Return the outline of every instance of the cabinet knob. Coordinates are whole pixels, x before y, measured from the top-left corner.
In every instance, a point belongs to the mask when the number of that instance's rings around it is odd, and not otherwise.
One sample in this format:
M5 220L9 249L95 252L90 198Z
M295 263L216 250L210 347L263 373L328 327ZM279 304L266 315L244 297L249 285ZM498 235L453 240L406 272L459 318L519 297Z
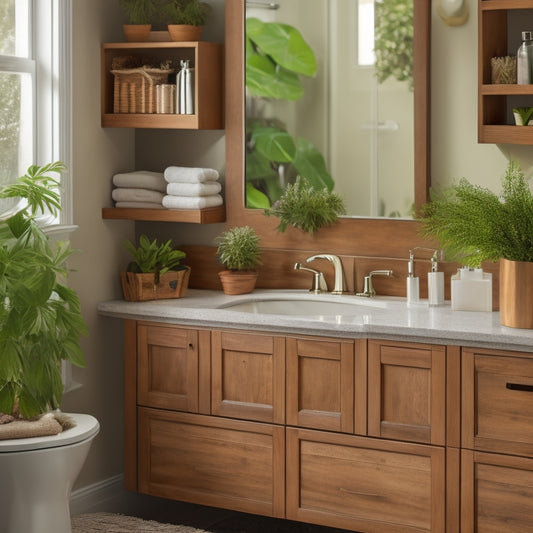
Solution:
M193 343L189 343L188 346L190 349L193 349L194 345L193 347Z

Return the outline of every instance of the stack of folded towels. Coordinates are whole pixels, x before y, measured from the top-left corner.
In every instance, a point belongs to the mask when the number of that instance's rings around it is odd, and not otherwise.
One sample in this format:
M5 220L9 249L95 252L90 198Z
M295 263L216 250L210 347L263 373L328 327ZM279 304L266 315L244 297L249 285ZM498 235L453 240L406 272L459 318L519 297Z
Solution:
M112 192L112 198L115 202L115 207L131 208L162 209L167 184L162 173L147 171L137 171L133 172L116 174L113 177L113 184L116 188Z
M223 199L220 193L222 187L218 181L219 173L215 169L171 166L165 169L164 174L164 179L167 183L166 190L166 194L162 200L162 205L167 208L174 209L199 209L219 206L223 204Z

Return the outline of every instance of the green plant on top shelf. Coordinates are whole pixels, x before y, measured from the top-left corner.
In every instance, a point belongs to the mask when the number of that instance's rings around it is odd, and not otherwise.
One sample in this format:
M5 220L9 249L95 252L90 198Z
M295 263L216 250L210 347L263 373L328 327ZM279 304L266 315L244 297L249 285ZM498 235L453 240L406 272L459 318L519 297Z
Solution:
M159 244L156 238L151 242L146 235L141 235L139 239L139 246L137 247L129 240L124 243L125 248L131 253L134 259L128 265L126 271L136 273L155 273L155 284L158 284L161 276L170 271L177 271L187 269L179 263L186 255L183 251L172 248L172 240Z
M486 188L470 184L465 178L439 192L431 191L431 201L420 208L416 216L422 222L421 233L424 237L437 238L445 251L447 259L461 262L464 266L479 267L484 260L497 261L502 258L514 261L533 262L533 196L519 164L514 161L510 161L502 181L502 192L498 195Z
M127 16L131 24L138 25L150 24L153 22L158 10L158 3L154 0L120 0L120 6Z
M208 17L212 10L211 5L197 0L169 0L162 7L163 16L168 24L185 25L200 26L204 26Z

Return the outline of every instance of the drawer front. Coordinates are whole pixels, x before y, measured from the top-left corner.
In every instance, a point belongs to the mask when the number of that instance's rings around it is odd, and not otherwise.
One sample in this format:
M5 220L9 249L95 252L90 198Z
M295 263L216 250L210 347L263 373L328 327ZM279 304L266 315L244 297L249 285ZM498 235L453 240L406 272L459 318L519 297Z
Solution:
M425 532L441 533L445 531L445 457L444 448L408 443L395 443L360 437L287 427L287 518L356 531L404 532Z
M285 423L285 339L279 336L230 332L213 331L211 335L212 343L211 376L212 389L211 394L211 413L214 415L273 423Z
M287 338L287 408L286 412L287 424L291 425L352 433L354 428L354 341L324 340L301 338Z
M368 434L377 437L441 445L445 445L446 359L445 347L441 346L402 343L371 340L368 345Z
M462 394L463 426L462 431L464 448L533 456L533 359L523 357L508 356L486 353L477 353L473 350L463 350L462 358L463 376Z
M184 329L173 326L162 326L146 324L140 324L138 328L138 358L137 362L138 368L137 387L139 404L151 407L158 407L175 410L194 412L198 412L198 332L194 330Z
M514 533L531 531L533 522L533 459L501 455L465 450L461 454L462 471L461 480L461 492L462 496L461 511L461 533Z
M139 491L150 495L269 516L284 517L284 428L262 424L224 419L191 414L139 408Z

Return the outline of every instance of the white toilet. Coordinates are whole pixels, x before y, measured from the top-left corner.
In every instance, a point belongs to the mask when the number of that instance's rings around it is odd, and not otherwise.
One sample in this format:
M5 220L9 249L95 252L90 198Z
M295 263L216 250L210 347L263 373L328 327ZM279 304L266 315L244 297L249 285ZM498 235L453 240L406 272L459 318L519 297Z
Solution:
M70 510L70 496L72 487L87 457L92 441L99 431L99 422L93 417L86 414L68 414L77 425L54 436L6 440L0 441L0 533L71 533Z

